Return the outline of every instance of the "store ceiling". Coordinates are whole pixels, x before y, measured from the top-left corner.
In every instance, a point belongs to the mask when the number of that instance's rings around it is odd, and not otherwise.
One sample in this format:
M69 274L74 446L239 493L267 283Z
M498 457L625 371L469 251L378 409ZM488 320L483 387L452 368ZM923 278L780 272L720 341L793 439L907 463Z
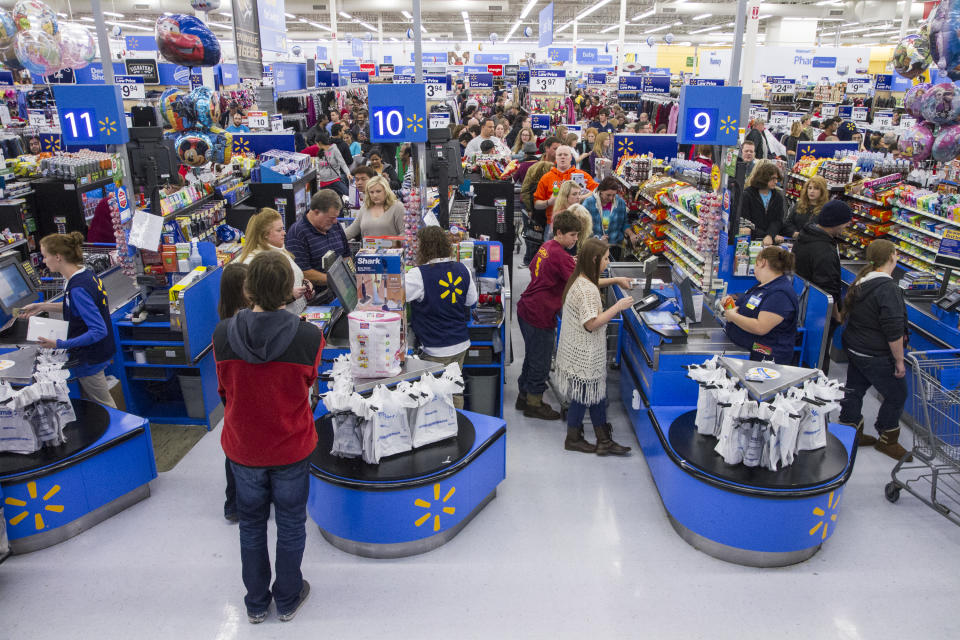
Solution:
M539 13L549 0L422 0L424 41L443 43L491 42L490 34L497 34L499 42L536 45ZM793 2L764 2L760 8L759 40L763 43L770 18L787 17L818 21L817 37L821 45L849 44L861 46L894 43L897 39L904 3L891 0L804 0ZM737 3L731 0L643 2L627 1L625 39L627 43L642 43L652 36L660 44L667 33L673 36L673 44L730 44ZM620 0L554 0L555 43L573 43L573 20L579 16L576 41L586 43L616 42L619 34ZM339 37L378 37L378 21L382 21L384 39L402 41L413 22L407 18L413 4L407 0L345 0L336 3ZM117 23L130 35L152 31L152 24L162 12L190 12L187 0L103 0L104 11L116 14L106 16L111 25ZM328 0L286 0L288 34L291 40L325 40L330 38L330 8ZM227 36L231 30L230 1L224 0L216 11L209 12L208 21L219 35ZM921 19L922 3L913 2L911 27L915 29ZM92 20L89 9L80 10L74 1L72 18ZM70 11L68 0L51 0L50 5L66 15ZM533 28L533 37L522 37L525 26Z

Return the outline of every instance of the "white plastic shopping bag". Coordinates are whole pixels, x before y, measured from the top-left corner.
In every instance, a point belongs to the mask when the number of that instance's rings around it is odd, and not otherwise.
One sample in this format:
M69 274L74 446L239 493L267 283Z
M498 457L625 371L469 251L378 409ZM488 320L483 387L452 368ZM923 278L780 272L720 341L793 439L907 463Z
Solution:
M400 314L392 312L354 311L348 315L349 325L350 351L353 374L357 377L366 378L395 376L400 373L405 347L402 338L402 319Z
M731 392L727 406L722 407L720 413L720 427L718 441L715 450L724 460L728 464L739 464L743 459L743 453L738 436L739 418L744 405L747 401L746 389L736 389Z
M844 396L837 382L822 376L817 381L809 380L803 385L803 392L807 399L806 405L801 420L797 446L797 450L815 450L826 446L827 439L826 428L828 414L840 407L836 401Z
M446 376L446 372L439 377L424 373L418 384L422 400L415 420L412 425L413 448L425 446L458 435L458 423L456 411L453 401L453 394L462 392L463 388L462 378L458 381L454 378Z
M364 461L376 464L383 458L411 450L412 444L407 409L417 403L406 394L392 391L379 384L374 390L368 402L370 409L372 455L364 448Z
M363 419L354 412L354 407L359 403L365 403L364 399L358 394L335 390L324 395L324 402L331 416L331 424L333 439L331 454L338 457L355 458L362 455L362 433ZM361 407L360 414L366 414L366 409Z

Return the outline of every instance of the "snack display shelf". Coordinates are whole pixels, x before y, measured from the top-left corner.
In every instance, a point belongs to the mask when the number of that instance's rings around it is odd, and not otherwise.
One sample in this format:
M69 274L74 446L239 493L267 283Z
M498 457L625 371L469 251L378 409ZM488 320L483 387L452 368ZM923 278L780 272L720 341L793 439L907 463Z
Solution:
M685 250L691 256L701 262L706 261L702 254L688 246L682 239L683 238L677 236L669 229L667 229L664 234L669 238L673 240Z
M942 238L942 235L903 221L901 220L893 219L890 221L899 226L901 226L924 234L931 237L935 238L939 240Z
M667 220L671 226L679 230L682 234L686 236L695 242L697 241L697 236L693 234L690 230L682 226L679 222L672 218L668 216Z
M899 240L905 241L912 245L931 252L935 253L937 249L934 249L908 236L898 234L894 231L890 231L888 235Z
M678 203L669 199L665 198L663 200L663 204L675 210L688 218L694 222L698 224L700 223L699 217L689 211Z
M702 287L702 283L703 269L679 253L673 250L669 245L665 245L664 252L669 257L675 258L673 265L677 267L687 275L691 277L695 284Z
M880 207L888 206L883 203L879 201L862 195L845 193L845 197L847 197L869 204Z
M947 223L956 227L960 227L960 220L953 220L904 204L898 200L894 200L891 206L898 208L925 216L925 217Z

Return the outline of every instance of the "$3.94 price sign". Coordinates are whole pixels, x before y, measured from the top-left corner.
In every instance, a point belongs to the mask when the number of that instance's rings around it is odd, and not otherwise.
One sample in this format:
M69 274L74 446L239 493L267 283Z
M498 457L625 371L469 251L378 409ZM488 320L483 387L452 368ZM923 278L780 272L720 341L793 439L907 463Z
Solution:
M145 88L143 78L139 76L117 75L114 82L120 87L121 97L125 100L141 100L145 99Z
M539 71L535 70L531 72L530 85L530 93L561 94L565 93L565 75L560 72L552 71Z
M269 120L267 112L263 111L248 111L247 116L247 124L250 129L267 129L269 126Z
M425 82L425 93L427 101L445 101L447 92L445 83L435 82Z

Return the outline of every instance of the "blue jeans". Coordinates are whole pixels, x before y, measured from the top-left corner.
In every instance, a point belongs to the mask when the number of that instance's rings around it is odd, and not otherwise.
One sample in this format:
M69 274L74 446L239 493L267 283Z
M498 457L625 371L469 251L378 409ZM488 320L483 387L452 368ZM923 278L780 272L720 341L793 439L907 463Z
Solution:
M518 321L524 342L525 353L521 373L518 380L518 389L520 393L540 395L546 390L549 375L555 337L555 329L543 329L531 325L518 316Z
M306 506L309 487L309 459L289 465L274 467L249 467L231 462L236 483L243 581L246 588L245 604L249 615L266 612L272 597L276 602L278 614L288 613L297 606L302 585L301 563L305 545ZM277 535L275 568L276 577L271 591L270 585L271 573L269 553L267 546L267 525L271 503L274 507Z
M225 459L225 465L226 487L225 492L224 517L236 516L237 512L236 483L232 467L232 463L229 459Z
M854 355L847 350L848 362L845 397L841 402L840 422L855 424L862 418L861 412L864 395L871 386L875 387L883 399L878 411L875 426L878 433L898 428L900 419L908 394L906 378L898 378L894 377L895 365L892 356L874 357L866 357Z
M593 426L603 426L607 423L606 402L606 398L598 403L588 406L576 401L571 401L567 411L567 427L581 427L583 424L583 420L588 409Z

